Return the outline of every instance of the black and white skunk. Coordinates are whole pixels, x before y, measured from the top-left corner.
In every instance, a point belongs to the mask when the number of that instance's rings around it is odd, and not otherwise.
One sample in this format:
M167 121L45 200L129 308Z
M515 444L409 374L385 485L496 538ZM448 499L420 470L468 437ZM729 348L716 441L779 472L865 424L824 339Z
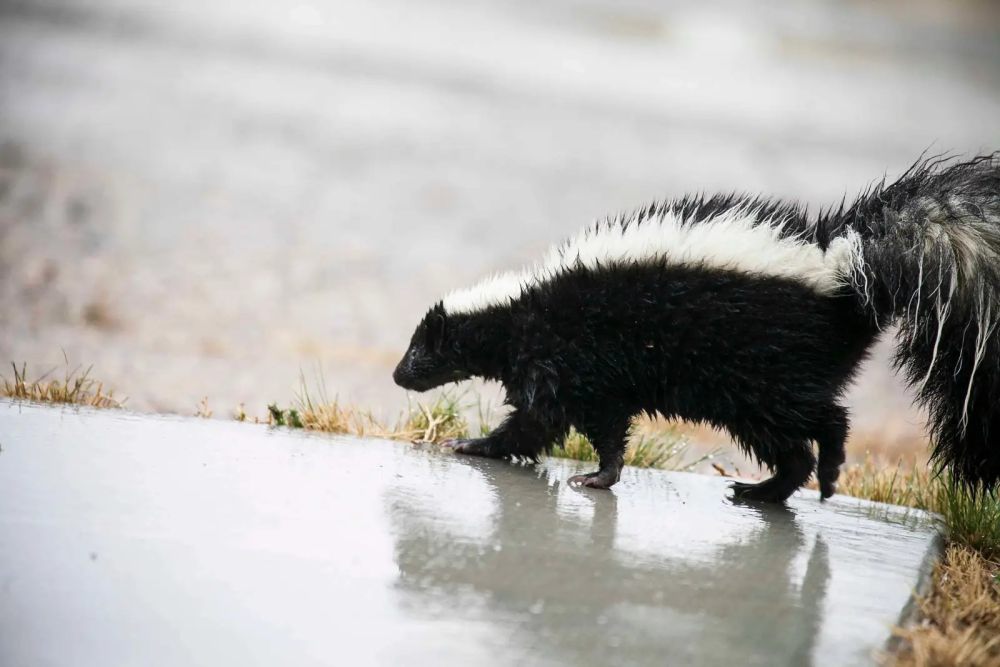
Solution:
M432 307L420 323L393 376L399 386L419 391L475 376L502 382L512 413L486 438L453 442L455 452L497 458L536 458L573 426L590 438L600 458L598 472L572 478L571 483L606 489L619 479L630 420L642 411L721 427L774 474L763 483L733 485L736 497L782 502L816 472L823 498L833 494L850 422L839 399L881 330L898 323L896 362L929 412L934 460L964 483L994 487L1000 479L1000 157L999 153L965 162L920 161L891 186L881 182L852 203L810 219L800 205L735 195L670 200L598 223L554 250L535 268L495 276L471 288L454 292Z

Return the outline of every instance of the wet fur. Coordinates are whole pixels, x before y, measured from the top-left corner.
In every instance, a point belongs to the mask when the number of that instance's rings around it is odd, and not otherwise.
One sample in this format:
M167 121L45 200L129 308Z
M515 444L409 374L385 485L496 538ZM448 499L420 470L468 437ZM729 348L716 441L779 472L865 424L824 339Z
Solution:
M435 304L417 328L394 377L403 387L422 390L474 375L503 382L512 412L487 438L456 443L456 452L501 458L537 458L572 426L589 436L600 458L599 471L574 481L605 489L619 479L629 421L642 411L720 427L775 474L758 485L735 484L736 496L768 501L783 501L816 471L823 497L832 495L843 455L849 415L838 401L881 330L896 321L901 325L896 359L930 409L936 458L963 481L995 485L1000 475L1000 350L995 329L1000 265L991 263L1000 249L1000 168L994 156L956 165L918 164L894 185L876 187L853 203L810 220L797 206L741 197L692 198L661 204L603 223L628 234L631 225L655 224L667 215L681 216L685 225L706 225L736 211L760 225L776 225L783 238L816 245L838 273L838 282L805 276L767 274L715 261L720 252L681 261L669 256L584 263L571 258L541 274L520 273L509 297L492 286L487 298L465 299L466 312Z

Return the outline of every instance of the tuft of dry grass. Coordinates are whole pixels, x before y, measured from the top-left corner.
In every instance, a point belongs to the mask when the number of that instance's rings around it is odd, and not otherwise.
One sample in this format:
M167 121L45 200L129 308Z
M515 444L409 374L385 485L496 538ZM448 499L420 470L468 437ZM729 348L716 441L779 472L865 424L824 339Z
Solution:
M316 390L311 390L304 377L300 375L300 388L296 395L292 407L283 409L274 404L268 406L268 421L271 425L305 429L339 434L366 435L382 435L382 428L370 413L351 407L342 405L336 397L331 400L328 396L325 384L322 377L318 378Z
M846 467L841 473L837 483L837 492L842 494L878 502L923 509L927 509L928 491L937 482L932 473L924 469L905 466L900 462L891 467L881 466L874 462L870 455L866 455L864 462ZM814 489L818 488L813 479L808 486Z
M690 443L670 427L660 430L650 430L646 431L634 430L625 454L625 464L630 466L685 471L690 471L703 462L711 458L711 453L686 462ZM582 434L572 429L565 439L553 448L550 456L586 461L597 461L598 459L590 441Z
M891 664L903 667L943 667L957 665L972 667L993 667L1000 664L1000 562L988 559L971 547L954 543L946 549L944 556L934 569L932 592L918 602L922 620L914 627L897 629L896 633L906 641L897 655L892 657Z
M209 406L208 397L206 396L201 399L197 405L194 416L207 419L210 419L214 414L212 410Z
M429 404L418 403L411 405L406 414L388 436L394 438L420 442L439 444L448 440L465 438L469 437L469 423L463 415L463 407L460 403L460 398L444 392L433 402Z
M337 398L329 399L323 380L319 377L315 388L310 388L304 378L291 408L281 408L275 404L268 405L268 423L275 426L285 426L338 434L379 437L405 441L439 444L450 439L467 437L469 429L459 398L445 392L430 403L415 403L390 427L381 423L369 412L341 404ZM245 420L245 413L238 412L235 418Z
M93 367L70 367L68 360L62 378L49 378L56 371L53 369L33 380L27 380L27 366L23 363L20 369L12 362L13 380L0 375L0 395L14 399L41 402L82 405L99 408L121 408L126 399L116 399L112 390L105 390L104 384L89 377Z

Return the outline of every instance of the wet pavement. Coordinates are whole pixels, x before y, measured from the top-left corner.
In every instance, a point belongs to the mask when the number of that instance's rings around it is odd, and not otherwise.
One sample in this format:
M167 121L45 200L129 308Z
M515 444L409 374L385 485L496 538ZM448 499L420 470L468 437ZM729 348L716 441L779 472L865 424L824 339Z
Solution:
M611 664L746 665L870 664L907 603L925 559L936 551L935 535L924 515L838 497L821 505L814 493L797 494L786 508L735 505L725 499L725 479L629 468L613 492L571 490L564 482L582 464L553 460L537 466L518 466L460 457L408 444L323 436L237 423L0 403L0 665L336 664L601 665Z

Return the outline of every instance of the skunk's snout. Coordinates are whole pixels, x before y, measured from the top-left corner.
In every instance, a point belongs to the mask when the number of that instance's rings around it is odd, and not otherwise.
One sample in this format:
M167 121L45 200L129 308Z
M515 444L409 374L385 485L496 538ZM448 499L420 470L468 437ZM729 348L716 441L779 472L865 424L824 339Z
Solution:
M407 388L407 381L410 375L409 370L406 366L405 357L396 367L393 373L393 381L399 386L403 388Z
M393 373L393 379L396 384L402 388L414 391L423 391L429 388L421 379L420 374L415 364L415 355L409 351L398 364Z

